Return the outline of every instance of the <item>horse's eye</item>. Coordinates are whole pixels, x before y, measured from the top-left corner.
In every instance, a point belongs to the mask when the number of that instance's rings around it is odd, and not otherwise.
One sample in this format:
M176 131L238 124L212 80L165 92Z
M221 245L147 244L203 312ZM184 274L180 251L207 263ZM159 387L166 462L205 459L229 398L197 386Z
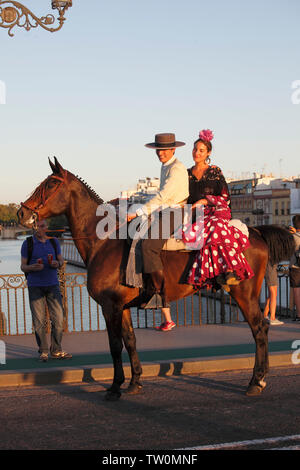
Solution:
M51 189L56 186L57 182L56 180L52 179L48 181L47 184L47 188L50 189Z

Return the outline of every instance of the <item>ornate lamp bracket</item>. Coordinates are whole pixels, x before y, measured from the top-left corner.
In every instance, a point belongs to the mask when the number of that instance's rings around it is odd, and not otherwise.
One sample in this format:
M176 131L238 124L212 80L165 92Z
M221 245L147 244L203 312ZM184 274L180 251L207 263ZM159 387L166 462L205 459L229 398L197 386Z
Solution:
M12 32L13 28L16 26L24 28L28 31L39 26L50 32L55 32L61 29L66 19L64 15L67 9L72 6L72 0L66 0L62 1L56 0L52 0L52 9L57 9L59 14L57 26L55 24L55 17L51 14L39 18L24 5L14 0L0 0L0 27L8 29L9 36L15 36Z

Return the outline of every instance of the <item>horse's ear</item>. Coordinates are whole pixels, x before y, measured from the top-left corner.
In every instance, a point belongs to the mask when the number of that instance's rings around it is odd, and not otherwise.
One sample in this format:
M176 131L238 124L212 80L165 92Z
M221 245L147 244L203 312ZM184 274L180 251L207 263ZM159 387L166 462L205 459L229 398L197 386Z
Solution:
M55 173L56 169L54 164L52 162L48 156L48 158L49 164L51 168L53 173Z
M49 160L48 158L50 166L53 172L53 174L59 174L63 172L63 168L62 167L58 161L56 157L54 157L54 165L51 161L49 157Z

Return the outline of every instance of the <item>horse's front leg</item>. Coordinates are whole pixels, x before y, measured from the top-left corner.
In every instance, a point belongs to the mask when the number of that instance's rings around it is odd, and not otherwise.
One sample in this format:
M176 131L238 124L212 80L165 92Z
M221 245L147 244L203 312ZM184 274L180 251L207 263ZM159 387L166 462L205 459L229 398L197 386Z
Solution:
M130 384L126 392L130 394L136 394L142 392L142 386L140 381L140 377L142 372L141 364L137 353L136 346L136 339L134 331L132 324L131 314L130 309L126 309L123 311L122 324L122 335L125 347L128 353L131 365L131 373L132 375Z
M122 351L123 347L122 336L122 310L115 310L112 308L103 307L103 313L106 323L109 341L111 355L113 360L114 374L113 382L111 386L108 390L106 394L105 399L111 401L115 401L119 399L121 395L120 387L124 383L125 379L123 368L122 359Z
M253 370L253 374L248 386L246 394L249 396L259 395L266 386L265 377L269 369L268 344L268 328L269 330L268 322L264 320L262 312L259 306L257 295L250 296L243 288L241 283L240 285L231 289L231 295L238 303L242 311L244 316L250 327L256 345L255 362Z

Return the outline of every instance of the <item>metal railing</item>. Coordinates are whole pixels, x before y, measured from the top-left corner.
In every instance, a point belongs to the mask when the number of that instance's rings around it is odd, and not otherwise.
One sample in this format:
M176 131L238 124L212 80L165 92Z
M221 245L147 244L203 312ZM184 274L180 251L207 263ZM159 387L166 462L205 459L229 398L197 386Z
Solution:
M203 324L209 324L230 323L244 321L243 316L238 307L228 294L222 290L218 292L206 291L197 292L189 297L171 303L171 309L172 317L178 326L199 326ZM60 284L64 307L65 331L71 332L86 331L103 331L106 327L101 308L89 295L87 289L87 272L69 273L62 269L59 274ZM26 279L23 274L12 274L8 275L0 275L0 335L15 335L32 334L33 330ZM283 265L278 268L279 280L277 314L282 317L292 317L294 307L290 294L288 272L288 267ZM134 328L149 328L157 326L162 319L160 310L147 311L135 308L131 309ZM261 305L263 309L267 294L267 289L264 285L261 294Z
M71 263L76 266L79 266L84 268L85 266L79 253L77 249L77 248L72 240L68 240L60 239L62 255L65 260Z

